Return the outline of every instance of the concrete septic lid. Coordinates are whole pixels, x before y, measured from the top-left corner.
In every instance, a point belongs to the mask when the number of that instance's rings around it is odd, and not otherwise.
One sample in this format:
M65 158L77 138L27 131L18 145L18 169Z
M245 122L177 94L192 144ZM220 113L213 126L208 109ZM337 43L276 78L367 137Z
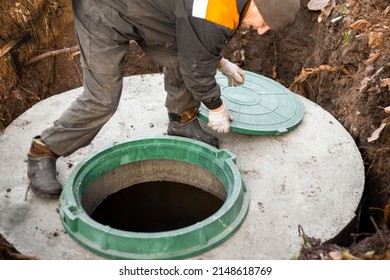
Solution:
M245 70L245 84L241 86L233 87L228 86L227 78L220 73L217 74L216 79L221 88L222 99L227 106L233 118L231 125L231 131L247 134L256 135L279 135L284 134L293 129L301 122L304 114L303 104L298 99L294 93L275 81L266 77ZM205 106L201 106L199 114L201 119L208 121L208 110Z
M237 157L236 164L250 194L250 204L246 218L237 232L222 244L191 259L277 259L291 259L300 249L302 241L298 234L298 225L302 226L306 234L325 241L337 235L354 217L364 189L364 168L361 156L352 138L339 122L321 107L306 99L298 96L305 109L303 120L294 130L280 136L255 136L236 133L218 134L209 130L220 139L221 148L229 150ZM22 253L36 256L42 259L103 259L79 245L67 234L61 222L59 211L59 201L41 199L30 192L26 193L28 182L26 171L26 154L33 138L62 114L61 108L67 107L82 91L82 87L49 98L37 104L20 116L0 134L0 152L2 160L0 169L0 233ZM163 135L167 130L168 117L164 105L165 97L162 74L125 77L122 97L118 110L90 144L66 158L59 158L57 162L58 179L64 185L77 164L94 152L115 142Z

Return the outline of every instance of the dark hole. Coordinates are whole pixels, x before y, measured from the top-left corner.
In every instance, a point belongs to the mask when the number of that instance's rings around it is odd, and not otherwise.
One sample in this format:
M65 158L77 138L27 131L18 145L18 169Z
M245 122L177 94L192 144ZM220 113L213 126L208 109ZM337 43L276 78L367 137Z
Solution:
M219 210L224 201L208 192L196 187L186 184L167 181L157 181L138 184L125 188L109 196L100 203L92 213L91 218L100 223L121 230L137 232L157 232L174 230L189 226L201 221L209 217Z

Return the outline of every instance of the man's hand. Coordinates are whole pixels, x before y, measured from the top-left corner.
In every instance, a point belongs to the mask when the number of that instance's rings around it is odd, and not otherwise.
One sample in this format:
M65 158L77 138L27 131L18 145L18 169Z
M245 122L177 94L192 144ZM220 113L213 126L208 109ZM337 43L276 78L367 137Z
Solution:
M228 60L224 58L223 58L219 61L218 65L218 69L223 75L227 76L229 86L236 86L244 84L245 80L245 72L239 67L233 63L232 63Z
M209 127L215 130L219 133L226 133L230 131L230 123L233 118L232 117L227 107L223 103L219 108L212 110L209 111L209 121L207 125Z

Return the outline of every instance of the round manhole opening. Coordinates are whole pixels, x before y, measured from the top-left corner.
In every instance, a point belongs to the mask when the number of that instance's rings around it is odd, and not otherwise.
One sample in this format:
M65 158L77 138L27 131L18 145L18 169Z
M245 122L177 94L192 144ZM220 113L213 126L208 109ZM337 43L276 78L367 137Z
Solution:
M100 223L121 230L137 232L158 232L175 230L193 225L206 219L211 216L219 210L223 204L224 200L200 188L187 184L170 181L155 181L151 182L140 183L121 190L109 196L101 202L91 214L91 218Z
M235 163L235 156L226 150L220 150L198 141L184 138L166 136L117 143L93 154L77 165L70 175L60 199L60 213L64 227L72 238L84 247L101 256L114 259L170 259L187 258L208 251L226 240L237 230L244 220L249 207L249 194Z

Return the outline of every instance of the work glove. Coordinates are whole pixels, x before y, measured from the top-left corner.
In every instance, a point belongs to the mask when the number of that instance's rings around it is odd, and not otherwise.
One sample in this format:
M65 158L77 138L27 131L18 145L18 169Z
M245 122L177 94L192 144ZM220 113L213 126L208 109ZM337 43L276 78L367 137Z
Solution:
M226 133L230 131L230 123L233 118L230 114L230 113L226 105L222 104L219 108L212 110L209 111L209 120L207 126L215 130L219 133Z
M244 84L245 80L245 73L240 67L235 64L224 58L222 58L219 63L220 68L218 70L224 75L228 78L228 82L229 86L236 86Z

